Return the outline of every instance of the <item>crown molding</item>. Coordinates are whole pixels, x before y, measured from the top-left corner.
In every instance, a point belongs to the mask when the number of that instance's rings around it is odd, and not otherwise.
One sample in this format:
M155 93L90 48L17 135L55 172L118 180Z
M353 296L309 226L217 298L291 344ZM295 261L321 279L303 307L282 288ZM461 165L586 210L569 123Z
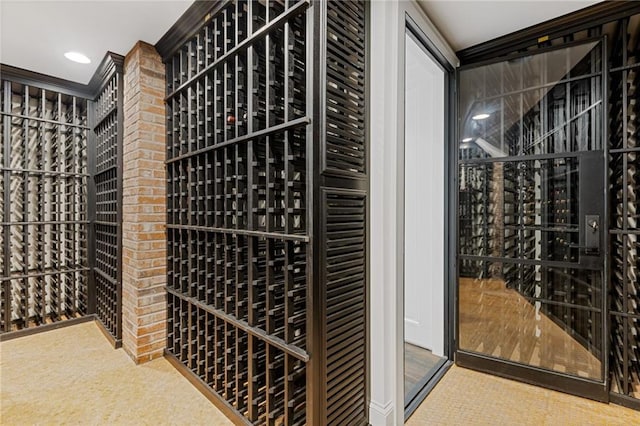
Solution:
M456 53L462 65L465 65L487 59L501 56L521 50L537 44L539 38L547 36L551 39L558 38L623 18L640 12L640 1L605 1L556 18L494 39L471 47L460 50Z
M210 17L225 6L231 2L228 0L216 0L212 1L202 0L196 0L161 38L155 45L157 51L165 62L197 32Z

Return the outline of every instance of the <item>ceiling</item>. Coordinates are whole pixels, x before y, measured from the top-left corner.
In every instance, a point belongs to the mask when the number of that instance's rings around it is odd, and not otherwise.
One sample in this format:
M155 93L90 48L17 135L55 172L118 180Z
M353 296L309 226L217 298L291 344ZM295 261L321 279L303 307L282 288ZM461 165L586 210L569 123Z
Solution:
M600 1L566 0L562 1L545 0L529 1L461 1L453 0L443 1L417 0L430 18L455 51L463 49L566 14L600 2Z
M193 0L85 0L81 1L31 0L0 0L0 62L7 64L82 83L88 83L98 65L108 50L125 55L139 39L154 45L191 4ZM546 0L530 1L441 1L417 0L454 49L459 50L568 13L591 5L599 1L550 1ZM63 56L66 51L78 51L88 56L92 62L88 65L73 63Z
M22 68L81 83L88 83L108 50L125 56L139 39L154 45L191 4L193 0L149 1L124 1L102 0L64 1L0 0L0 62ZM63 56L66 51L78 51L89 57L92 63L86 65L71 62Z

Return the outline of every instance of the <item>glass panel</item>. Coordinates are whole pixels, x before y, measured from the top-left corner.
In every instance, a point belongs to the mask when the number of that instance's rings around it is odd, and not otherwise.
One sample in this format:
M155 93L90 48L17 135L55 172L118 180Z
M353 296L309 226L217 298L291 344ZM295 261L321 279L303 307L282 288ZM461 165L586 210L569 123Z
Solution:
M550 370L593 379L601 379L601 367L600 356L602 336L602 313L599 309L576 305L570 302L581 303L585 298L589 299L588 305L597 301L601 295L593 290L601 285L599 272L593 272L569 270L555 271L535 265L502 264L497 262L468 262L466 273L459 278L459 324L460 349Z
M459 206L460 252L468 255L502 257L565 262L577 262L579 257L579 157L569 157L535 160L482 163L462 163L459 168L460 186Z
M600 248L605 236L600 221L604 216L603 192L596 189L604 182L603 160L601 44L593 42L460 71L460 89L459 196L458 201L460 270L459 291L460 349L552 371L598 380L602 379L603 272L604 256Z
M598 123L602 112L601 91L601 52L599 41L571 47L460 71L460 110L461 126L460 159L487 158L602 149L602 138Z

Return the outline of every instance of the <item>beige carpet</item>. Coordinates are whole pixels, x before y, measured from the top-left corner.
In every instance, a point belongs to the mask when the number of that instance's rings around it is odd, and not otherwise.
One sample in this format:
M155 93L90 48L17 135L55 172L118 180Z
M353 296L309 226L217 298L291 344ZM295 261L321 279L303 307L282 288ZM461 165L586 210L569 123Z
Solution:
M0 425L7 425L231 425L226 418L163 358L137 367L122 350L113 350L94 323L78 325L0 343ZM407 423L410 425L503 425L507 424L590 425L640 425L640 413L623 407L603 404L453 366Z
M469 370L453 366L406 423L410 426L429 425L589 425L640 425L640 412L615 405L605 404Z
M229 421L176 370L163 358L136 366L121 348L114 351L94 322L74 326L0 343L0 424L5 425L168 425L231 425Z

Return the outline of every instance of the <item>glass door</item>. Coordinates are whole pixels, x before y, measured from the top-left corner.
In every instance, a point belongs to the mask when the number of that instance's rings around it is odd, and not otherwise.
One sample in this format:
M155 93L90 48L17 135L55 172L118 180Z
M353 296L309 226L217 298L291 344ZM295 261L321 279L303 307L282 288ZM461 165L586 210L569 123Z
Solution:
M599 39L462 69L459 73L459 193L457 362L462 365L597 399L606 399L604 318L606 239L606 148L604 120L603 43Z

